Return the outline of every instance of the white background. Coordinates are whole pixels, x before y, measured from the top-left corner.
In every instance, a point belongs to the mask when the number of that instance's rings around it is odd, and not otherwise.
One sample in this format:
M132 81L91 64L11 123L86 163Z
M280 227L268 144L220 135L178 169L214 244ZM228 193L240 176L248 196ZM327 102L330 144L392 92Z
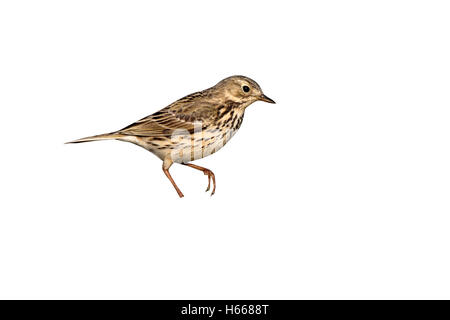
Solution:
M2 1L0 5L0 116L1 125L0 298L135 298L139 299L200 298L304 299L325 298L450 298L450 202L450 123L450 23L448 2L430 1L178 1ZM161 170L161 160L144 150L128 143L109 141L64 146L64 141L120 129L189 93L203 89L234 73L253 77L277 104L256 103L248 108L241 130L221 152L196 162L215 171L218 191L212 198L204 192L208 179L200 172L175 164L170 171L186 196L180 200Z

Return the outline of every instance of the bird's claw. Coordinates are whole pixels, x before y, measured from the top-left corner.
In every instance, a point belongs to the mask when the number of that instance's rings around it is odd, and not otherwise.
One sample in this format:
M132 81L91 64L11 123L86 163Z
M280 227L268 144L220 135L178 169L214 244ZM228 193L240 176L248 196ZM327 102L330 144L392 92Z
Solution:
M211 194L211 196L214 195L215 191L215 186L216 188L215 181L215 177L213 172L209 170L205 170L204 173L204 174L208 176L208 184L207 188L205 192L208 192L210 190L211 180L212 178L213 182L213 188Z

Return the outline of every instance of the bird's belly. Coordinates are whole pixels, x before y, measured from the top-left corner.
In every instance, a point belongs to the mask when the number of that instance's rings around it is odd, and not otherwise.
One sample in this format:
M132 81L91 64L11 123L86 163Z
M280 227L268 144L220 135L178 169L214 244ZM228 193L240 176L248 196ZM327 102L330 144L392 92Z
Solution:
M231 138L235 134L236 130L229 129L225 130L213 129L215 130L203 130L193 135L173 138L172 143L173 148L170 152L170 158L175 162L180 163L184 163L203 158L216 152L222 148Z

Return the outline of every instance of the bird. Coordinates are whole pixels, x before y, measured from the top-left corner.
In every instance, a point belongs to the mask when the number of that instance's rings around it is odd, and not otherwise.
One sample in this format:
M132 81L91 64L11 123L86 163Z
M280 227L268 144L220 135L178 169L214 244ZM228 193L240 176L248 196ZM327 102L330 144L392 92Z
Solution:
M218 151L230 140L241 126L246 108L254 102L259 101L270 103L276 102L265 95L257 82L245 76L236 75L225 78L210 88L190 94L176 101L164 108L129 125L117 131L87 137L68 142L69 144L105 140L118 140L132 143L149 151L163 161L162 170L175 189L180 199L184 196L172 177L169 170L173 163L178 163L203 172L208 178L208 184L206 192L210 191L212 181L211 195L215 195L216 187L216 181L214 173L208 169L189 162L200 159Z

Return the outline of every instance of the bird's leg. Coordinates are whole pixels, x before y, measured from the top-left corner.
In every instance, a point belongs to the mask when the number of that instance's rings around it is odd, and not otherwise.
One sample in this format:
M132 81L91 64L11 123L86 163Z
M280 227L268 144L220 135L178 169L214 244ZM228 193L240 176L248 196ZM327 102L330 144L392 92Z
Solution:
M182 164L190 167L201 171L206 175L208 176L208 186L206 190L206 192L210 190L210 183L212 179L213 184L213 188L211 194L212 196L215 192L216 186L215 176L214 173L210 170L206 168L196 165L188 163L184 163Z
M174 187L178 194L180 198L184 197L183 193L181 191L178 187L170 174L169 169L172 163L171 162L169 163L166 161L164 161L162 167L163 171L167 177Z

